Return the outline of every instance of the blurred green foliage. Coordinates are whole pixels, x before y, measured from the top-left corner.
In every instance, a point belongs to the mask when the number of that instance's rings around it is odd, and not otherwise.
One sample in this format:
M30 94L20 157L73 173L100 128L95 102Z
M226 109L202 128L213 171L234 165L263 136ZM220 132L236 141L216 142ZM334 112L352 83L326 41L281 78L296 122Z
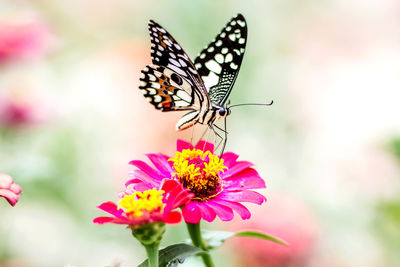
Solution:
M389 143L389 148L390 150L397 159L400 160L400 137L396 138L393 138Z

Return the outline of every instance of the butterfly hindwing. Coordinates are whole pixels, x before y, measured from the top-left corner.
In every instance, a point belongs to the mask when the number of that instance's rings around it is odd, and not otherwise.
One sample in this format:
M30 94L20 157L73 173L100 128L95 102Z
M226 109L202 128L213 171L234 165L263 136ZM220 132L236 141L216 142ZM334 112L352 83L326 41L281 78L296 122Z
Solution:
M198 96L192 85L190 85L186 79L184 79L178 74L171 70L161 66L151 65L145 67L142 71L139 88L143 93L143 94L155 108L163 111L186 110L198 109L200 105Z
M199 55L194 61L196 67L203 81L208 92L209 97L212 103L220 106L224 105L231 91L237 76L244 55L247 37L247 25L244 17L240 13L237 16L231 19L217 36Z

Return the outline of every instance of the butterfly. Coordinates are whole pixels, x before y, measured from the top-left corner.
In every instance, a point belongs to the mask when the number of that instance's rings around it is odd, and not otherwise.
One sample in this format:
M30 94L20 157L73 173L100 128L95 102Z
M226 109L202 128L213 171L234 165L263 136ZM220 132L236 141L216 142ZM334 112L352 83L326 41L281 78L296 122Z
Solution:
M164 112L173 111L188 111L179 120L175 126L178 131L186 129L198 123L207 125L215 131L213 127L216 121L229 115L232 111L225 105L232 89L239 71L245 51L247 36L247 25L244 16L239 14L230 20L222 30L210 44L200 52L193 62L174 38L161 26L151 19L148 25L151 41L151 54L152 64L145 67L142 71L139 88L143 94L155 108Z

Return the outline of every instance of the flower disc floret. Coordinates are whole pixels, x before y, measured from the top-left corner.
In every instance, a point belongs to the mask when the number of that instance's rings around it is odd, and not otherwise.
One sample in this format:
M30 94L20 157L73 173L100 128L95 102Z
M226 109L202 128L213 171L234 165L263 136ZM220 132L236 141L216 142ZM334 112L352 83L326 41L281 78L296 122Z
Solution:
M123 209L129 216L133 216L137 217L141 216L145 213L158 212L162 212L165 206L165 205L162 201L163 197L162 193L166 193L162 190L156 190L154 187L152 190L148 190L143 192L136 192L131 195L125 195L119 202L119 208Z
M222 191L222 181L220 178L219 174L228 168L223 164L223 160L209 151L204 151L194 148L192 149L185 149L176 152L174 158L168 160L173 162L174 176L178 180L195 195L195 198L203 200L213 197Z

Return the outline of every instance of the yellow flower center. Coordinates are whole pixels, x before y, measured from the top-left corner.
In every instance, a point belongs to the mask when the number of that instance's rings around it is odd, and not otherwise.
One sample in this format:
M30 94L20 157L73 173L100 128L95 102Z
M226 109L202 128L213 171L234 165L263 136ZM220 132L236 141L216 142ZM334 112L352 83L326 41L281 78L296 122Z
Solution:
M119 208L122 208L125 212L131 216L139 217L146 213L157 212L162 212L165 206L166 205L162 202L163 196L161 195L165 192L162 190L157 190L155 188L142 192L136 192L131 195L125 195L119 202Z
M219 174L229 168L223 165L224 160L208 151L204 152L199 149L185 149L180 152L176 152L174 158L168 159L173 162L173 167L175 171L175 176L182 184L186 188L190 189L191 192L195 194L195 199L206 200L218 194L222 189L222 183Z

